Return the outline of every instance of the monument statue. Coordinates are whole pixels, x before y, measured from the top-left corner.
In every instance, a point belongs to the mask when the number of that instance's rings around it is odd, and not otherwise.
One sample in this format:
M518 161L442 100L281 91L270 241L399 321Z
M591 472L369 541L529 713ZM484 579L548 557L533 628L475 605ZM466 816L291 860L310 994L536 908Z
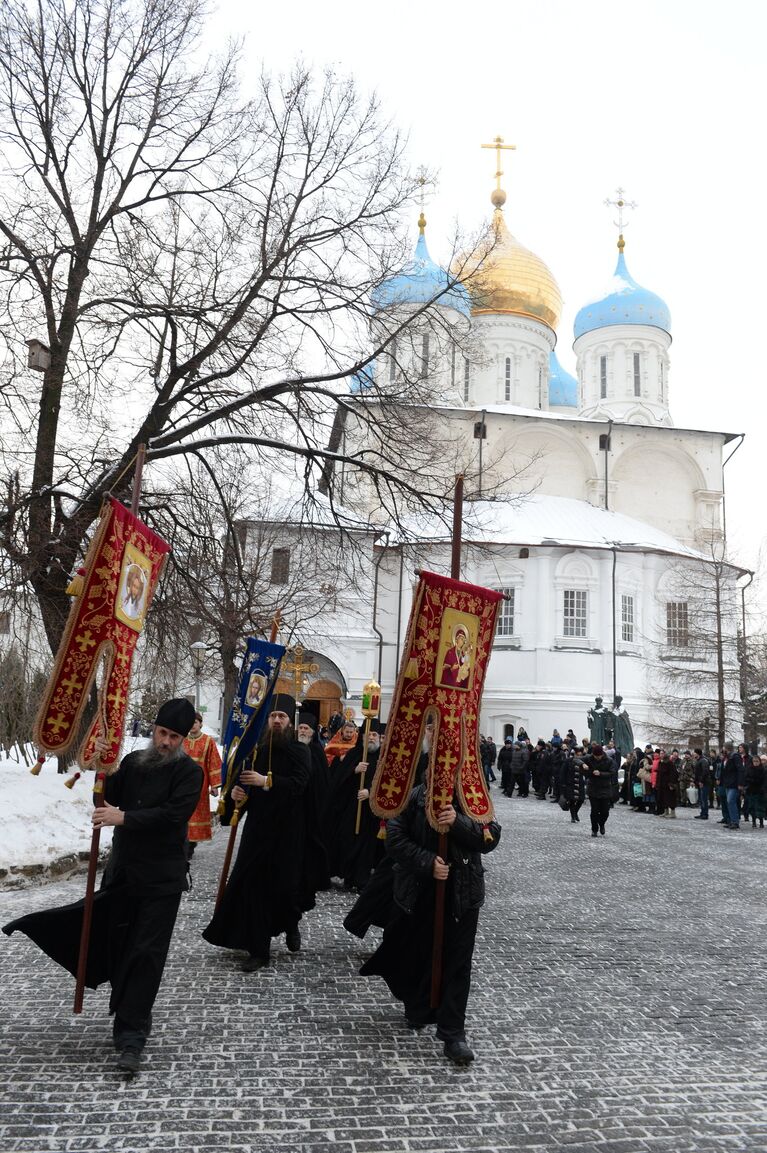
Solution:
M590 733L590 739L592 743L604 744L606 737L606 718L609 712L603 706L603 699L600 695L595 698L595 705L587 711L587 721Z
M634 738L630 718L628 712L622 705L623 696L615 695L613 706L609 714L612 730L612 738L616 746L625 758L634 748Z

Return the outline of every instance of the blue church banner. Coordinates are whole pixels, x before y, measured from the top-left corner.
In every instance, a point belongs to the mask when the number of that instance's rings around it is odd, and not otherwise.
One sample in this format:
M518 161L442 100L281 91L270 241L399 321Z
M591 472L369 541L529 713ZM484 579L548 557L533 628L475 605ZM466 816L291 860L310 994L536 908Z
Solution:
M252 637L247 639L247 646L242 665L238 687L225 730L223 744L222 795L226 796L235 783L240 770L244 768L255 750L266 723L275 686L279 673L281 662L286 650L284 646Z

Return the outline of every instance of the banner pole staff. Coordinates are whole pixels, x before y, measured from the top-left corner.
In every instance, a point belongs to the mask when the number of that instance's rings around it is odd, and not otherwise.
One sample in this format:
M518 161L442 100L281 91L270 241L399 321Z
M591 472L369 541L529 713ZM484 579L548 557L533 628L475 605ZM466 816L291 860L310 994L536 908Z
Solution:
M430 1007L437 1008L440 1002L443 966L444 929L446 880L435 880L435 906ZM460 580L462 536L463 497L464 481L463 475L458 475L455 480L451 561L451 579ZM438 856L447 863L448 849L448 833L446 829L439 831Z
M241 806L235 803L230 822L228 842L217 891L214 907L214 912L218 911L226 888L237 835ZM279 630L280 618L280 613L278 609L272 621L269 641L272 645L276 643Z
M94 827L92 833L86 884L73 1009L74 1014L81 1013L83 1006L85 982L91 930L96 875L98 863L100 836L100 827ZM142 442L138 447L136 456L131 505L131 513L137 517L140 500L143 469L146 453L146 445ZM104 782L106 774L102 769L95 773L93 793L94 808L104 807Z

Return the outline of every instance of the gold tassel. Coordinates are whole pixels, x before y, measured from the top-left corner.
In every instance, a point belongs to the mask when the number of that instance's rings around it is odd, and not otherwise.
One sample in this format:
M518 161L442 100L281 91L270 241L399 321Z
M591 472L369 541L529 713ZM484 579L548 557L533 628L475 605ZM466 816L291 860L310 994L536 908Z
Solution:
M225 811L225 798L222 792L219 798L217 806L216 815L219 818L224 815Z
M40 753L37 759L33 765L30 770L31 775L39 775L46 758L45 754Z
M418 662L417 658L411 656L408 661L406 668L405 675L405 679L415 679L419 676L418 669Z
M493 842L494 838L488 826L485 826L483 832L484 840L487 842Z
M235 807L232 814L230 822L230 828L238 826L239 820L239 814L240 816L239 808Z
M76 597L82 594L84 586L84 579L86 572L86 568L80 568L72 577L66 589L66 595Z
M78 771L64 782L65 787L69 788L71 790L74 786L76 782L80 779L81 773Z
M264 787L268 792L272 787L272 773L270 768L267 773L266 778L266 783Z
M381 840L385 840L387 837L387 828L385 819L381 819L379 824L379 828L377 834L377 839Z

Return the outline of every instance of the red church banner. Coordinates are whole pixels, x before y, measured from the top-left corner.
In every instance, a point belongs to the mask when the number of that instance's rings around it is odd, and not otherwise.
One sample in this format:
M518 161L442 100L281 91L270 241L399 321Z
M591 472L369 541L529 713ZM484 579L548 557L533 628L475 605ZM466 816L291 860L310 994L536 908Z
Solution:
M428 724L432 725L429 753L430 787L427 791L426 815L434 828L438 828L435 814L457 794L461 808L470 817L486 825L494 816L479 757L478 722L485 673L495 631L497 613L502 593L422 571L411 612L404 654L370 799L371 809L382 818L394 817L406 806Z
M53 754L67 753L77 736L80 720L100 664L102 673L97 714L77 755L81 767L111 770L118 761L126 712L134 650L170 546L117 501L110 499L105 505L85 561L81 590L74 599L55 663L36 721L34 739L40 750ZM95 753L95 739L105 735L109 747L100 758Z

